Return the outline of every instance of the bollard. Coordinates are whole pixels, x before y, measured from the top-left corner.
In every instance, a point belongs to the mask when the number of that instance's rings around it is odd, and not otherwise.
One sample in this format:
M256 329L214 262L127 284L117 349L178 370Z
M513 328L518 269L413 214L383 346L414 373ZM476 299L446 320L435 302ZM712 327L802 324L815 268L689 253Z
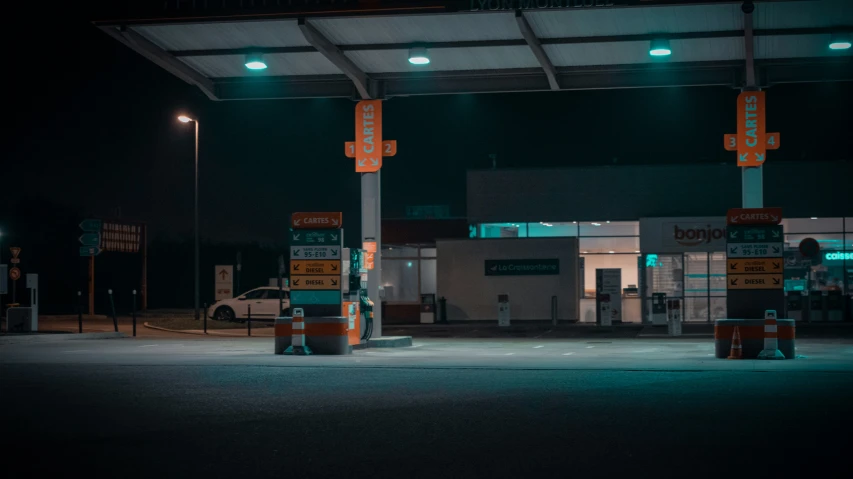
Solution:
M208 311L208 307L207 303L204 303L203 306L204 318L203 322L204 326L203 332L204 330L204 334L207 334L207 323Z
M248 312L247 317L248 315L247 322L248 332L248 336L251 336L251 305L248 305Z
M78 333L82 334L82 295L81 291L77 291L78 299L77 306L78 318Z
M776 310L765 310L764 337L764 349L758 354L758 359L786 359L782 352L778 348L778 334L776 316Z
M304 312L302 308L293 308L292 325L292 340L291 345L284 352L284 354L299 355L311 355L312 353L311 349L305 344L305 339L304 330L305 326L304 319Z
M557 296L552 296L551 299L551 314L552 324L553 326L557 326L558 321L557 317L558 305L557 301Z
M114 332L118 332L117 320L115 310L113 297L111 288L108 291L110 302L110 304L112 315L114 327Z
M133 337L136 337L136 328L137 324L136 315L136 297L137 291L134 289L132 292L132 333Z

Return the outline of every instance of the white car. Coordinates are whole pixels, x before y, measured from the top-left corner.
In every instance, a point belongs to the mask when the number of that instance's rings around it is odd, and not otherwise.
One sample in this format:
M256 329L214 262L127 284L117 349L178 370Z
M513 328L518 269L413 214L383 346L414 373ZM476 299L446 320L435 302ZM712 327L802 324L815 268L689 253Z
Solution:
M261 287L249 291L235 298L223 300L214 303L209 310L209 318L224 321L244 320L248 318L249 307L251 307L251 314L253 319L272 319L283 314L289 314L290 304L290 295L289 288L284 288L282 292L282 311L279 311L279 289L275 287Z

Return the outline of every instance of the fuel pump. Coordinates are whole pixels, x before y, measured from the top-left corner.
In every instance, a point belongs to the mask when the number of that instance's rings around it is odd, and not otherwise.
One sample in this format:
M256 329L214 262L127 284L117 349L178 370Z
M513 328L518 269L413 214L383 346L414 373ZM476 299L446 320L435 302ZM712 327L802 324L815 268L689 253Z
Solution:
M364 341L369 340L372 334L373 324L373 313L374 303L367 295L367 271L364 261L364 250L353 248L349 250L350 254L349 277L349 290L350 301L358 303L359 313L360 318L364 321L364 331L360 339Z

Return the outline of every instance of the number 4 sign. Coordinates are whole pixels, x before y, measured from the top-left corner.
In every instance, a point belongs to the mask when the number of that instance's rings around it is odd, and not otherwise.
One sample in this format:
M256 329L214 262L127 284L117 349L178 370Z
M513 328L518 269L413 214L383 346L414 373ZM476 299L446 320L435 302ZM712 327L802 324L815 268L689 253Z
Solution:
M780 144L780 133L766 133L766 148L770 150L775 150L779 148ZM737 151L737 134L724 134L724 148L728 151Z

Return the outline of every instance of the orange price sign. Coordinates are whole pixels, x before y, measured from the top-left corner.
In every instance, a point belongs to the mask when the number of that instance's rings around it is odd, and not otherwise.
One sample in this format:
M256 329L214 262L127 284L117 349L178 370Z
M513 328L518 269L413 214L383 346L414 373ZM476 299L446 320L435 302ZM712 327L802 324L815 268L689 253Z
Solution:
M743 167L755 167L760 166L764 163L766 154L765 121L765 92L759 91L744 91L737 96L737 165Z
M724 134L724 146L725 150L730 151L737 151L737 134Z
M376 172L380 170L382 165L382 100L365 100L357 103L355 114L355 146L356 172Z
M369 270L373 270L374 268L374 254L376 253L370 252L365 252L364 256L365 262L365 269Z

